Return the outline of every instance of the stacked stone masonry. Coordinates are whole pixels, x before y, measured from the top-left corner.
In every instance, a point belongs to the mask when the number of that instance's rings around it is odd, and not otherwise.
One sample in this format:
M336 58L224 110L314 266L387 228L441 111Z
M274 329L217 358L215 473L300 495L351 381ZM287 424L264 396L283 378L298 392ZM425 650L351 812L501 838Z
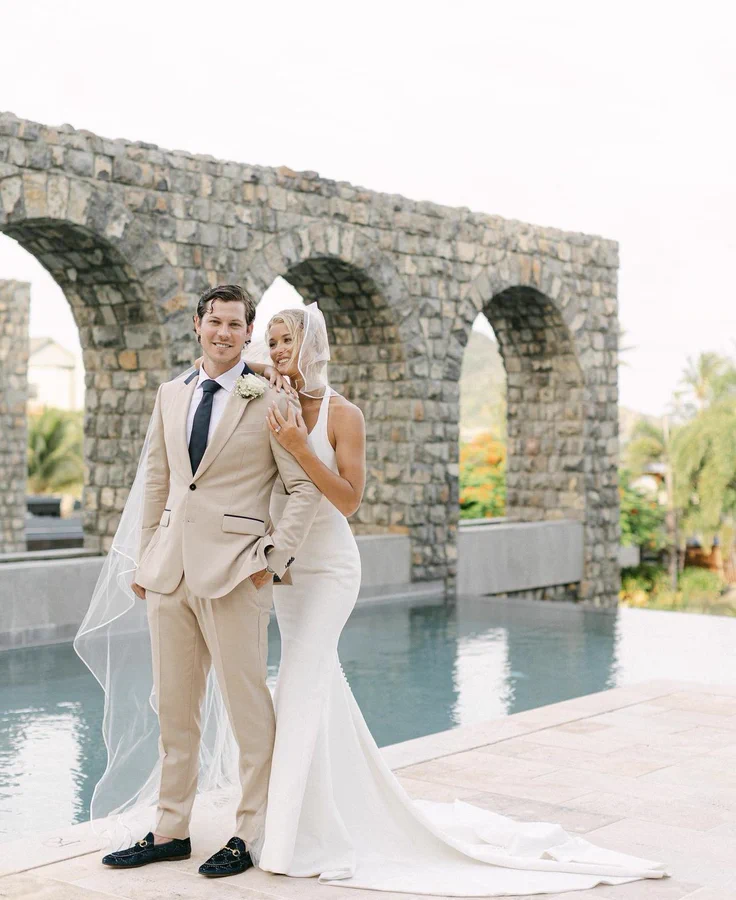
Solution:
M0 553L14 553L25 550L25 519L26 455L27 429L26 425L27 375L29 346L28 333L30 302L30 288L28 284L12 281L0 281Z
M87 545L107 550L131 482L158 383L185 368L196 355L190 320L199 292L219 282L240 281L259 299L278 275L288 280L307 301L318 301L326 316L333 349L331 376L334 385L362 407L367 420L369 477L365 501L352 523L357 533L408 533L412 540L413 579L454 581L458 516L458 381L463 352L474 318L483 311L496 331L508 375L508 515L523 519L575 518L585 521L585 580L579 587L579 599L598 604L614 604L618 587L617 400L617 245L612 241L374 192L306 172L250 166L124 140L108 140L70 126L51 127L0 114L0 228L37 257L63 289L79 326L86 371L85 455L89 472L83 507Z

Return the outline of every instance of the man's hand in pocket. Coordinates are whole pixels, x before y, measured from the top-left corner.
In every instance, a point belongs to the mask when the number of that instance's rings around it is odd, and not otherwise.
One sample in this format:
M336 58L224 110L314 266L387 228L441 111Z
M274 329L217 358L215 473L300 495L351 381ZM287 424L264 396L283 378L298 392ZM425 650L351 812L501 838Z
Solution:
M254 586L259 590L271 580L273 576L267 569L264 569L251 575L250 578Z
M146 600L146 590L140 585L135 582L131 583L131 587L133 591L139 599Z

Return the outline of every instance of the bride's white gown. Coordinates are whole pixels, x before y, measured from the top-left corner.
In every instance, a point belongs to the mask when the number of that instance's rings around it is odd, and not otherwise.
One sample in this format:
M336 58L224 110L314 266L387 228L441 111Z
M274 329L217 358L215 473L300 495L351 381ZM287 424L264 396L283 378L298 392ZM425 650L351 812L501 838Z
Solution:
M553 824L520 822L462 803L412 802L385 763L366 725L342 671L337 652L338 638L356 602L361 577L359 552L345 517L323 496L316 519L292 569L294 585L275 589L275 604L282 642L282 654L275 699L277 728L263 843L251 849L261 869L299 877L318 876L322 882L360 888L450 896L498 896L569 891L664 875L658 863L603 850ZM327 428L329 397L327 392L308 443L324 463L337 472L335 453L329 442ZM283 503L275 494L273 516L278 519Z

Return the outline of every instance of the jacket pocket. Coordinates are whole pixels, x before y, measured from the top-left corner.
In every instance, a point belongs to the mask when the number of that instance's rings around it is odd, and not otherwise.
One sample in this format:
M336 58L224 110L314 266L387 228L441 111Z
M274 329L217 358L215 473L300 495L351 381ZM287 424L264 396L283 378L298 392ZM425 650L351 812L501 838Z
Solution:
M265 522L257 518L232 514L224 514L222 522L222 528L223 532L262 536L266 534Z
M163 527L168 527L170 519L171 510L165 509L162 514L159 525Z

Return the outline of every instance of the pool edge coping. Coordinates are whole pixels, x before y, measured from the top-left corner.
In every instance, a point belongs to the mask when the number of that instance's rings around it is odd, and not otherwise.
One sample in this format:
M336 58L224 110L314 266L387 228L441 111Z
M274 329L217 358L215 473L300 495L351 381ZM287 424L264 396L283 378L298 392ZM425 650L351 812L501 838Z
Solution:
M381 751L385 761L398 774L406 768L542 731L550 728L668 696L683 690L702 689L706 693L736 696L736 686L711 684L682 680L656 680L597 692L477 724L457 728L383 747ZM88 821L52 831L25 835L0 845L0 878L37 870L54 864L100 852L105 842L90 832L92 824ZM79 845L70 852L71 844Z

